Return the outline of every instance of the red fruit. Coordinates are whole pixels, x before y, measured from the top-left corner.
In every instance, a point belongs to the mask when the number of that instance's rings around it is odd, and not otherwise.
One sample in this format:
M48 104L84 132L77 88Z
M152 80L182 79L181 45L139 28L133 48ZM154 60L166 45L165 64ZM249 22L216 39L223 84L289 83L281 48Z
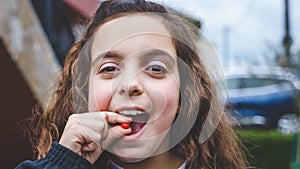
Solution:
M130 126L130 124L128 123L121 123L121 127L124 129L128 129Z

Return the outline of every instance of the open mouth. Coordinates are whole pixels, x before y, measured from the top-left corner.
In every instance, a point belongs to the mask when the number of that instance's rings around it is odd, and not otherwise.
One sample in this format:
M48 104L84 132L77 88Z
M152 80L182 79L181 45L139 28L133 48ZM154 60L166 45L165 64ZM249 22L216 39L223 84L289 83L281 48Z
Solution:
M130 117L134 120L130 123L130 129L131 127L132 131L131 135L134 134L138 133L145 125L147 122L149 118L149 114L146 113L141 111L135 110L122 110L124 111L120 111L119 113L124 115L128 117Z

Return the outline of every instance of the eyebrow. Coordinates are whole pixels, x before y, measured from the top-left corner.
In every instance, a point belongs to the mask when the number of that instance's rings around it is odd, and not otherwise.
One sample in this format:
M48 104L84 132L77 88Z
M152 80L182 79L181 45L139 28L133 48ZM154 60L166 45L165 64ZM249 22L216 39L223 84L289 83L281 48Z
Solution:
M111 51L105 52L97 56L96 59L93 60L91 66L92 64L92 67L96 66L102 59L109 58L113 58L122 59L124 56L121 55L118 51L112 50Z
M175 63L174 57L170 56L172 55L167 52L163 50L157 49L148 49L150 50L146 50L142 52L138 55L141 55L145 57L152 57L156 58L158 56L167 56L165 57L163 58L166 59L168 62L169 63L172 65L176 64Z
M172 63L170 64L175 64L175 61L171 55L167 52L163 50L159 49L149 49L142 51L137 54L138 56L149 57L164 56L168 56L164 59L168 59L167 60ZM112 51L105 52L97 56L92 62L92 67L96 66L102 59L109 58L116 58L121 60L121 59L125 57L119 52L115 50L110 50Z

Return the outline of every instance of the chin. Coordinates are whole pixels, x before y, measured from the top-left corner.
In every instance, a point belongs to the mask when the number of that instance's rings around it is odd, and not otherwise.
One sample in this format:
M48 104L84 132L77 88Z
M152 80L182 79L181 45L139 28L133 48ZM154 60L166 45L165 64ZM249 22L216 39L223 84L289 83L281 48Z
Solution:
M146 159L147 158L137 158L131 157L119 156L115 156L115 157L123 162L128 163L135 163L140 162Z
M153 153L151 147L147 146L150 144L146 144L147 142L140 140L129 142L120 140L118 141L109 147L108 151L114 156L118 159L119 159L125 162L136 161L141 161L144 159L148 158Z
M140 152L142 151L134 150L129 150L125 151L117 151L113 152L113 155L118 159L124 162L131 163L138 162L142 161L150 156L151 156L151 154L147 154Z

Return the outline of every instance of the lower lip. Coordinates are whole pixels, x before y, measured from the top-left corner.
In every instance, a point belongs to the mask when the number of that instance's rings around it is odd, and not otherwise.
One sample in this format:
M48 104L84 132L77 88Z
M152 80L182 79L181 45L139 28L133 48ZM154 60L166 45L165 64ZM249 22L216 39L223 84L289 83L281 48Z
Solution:
M140 129L137 133L124 136L122 138L123 141L132 141L137 139L140 138L143 133L144 133L147 126L147 123L146 123L141 130Z

